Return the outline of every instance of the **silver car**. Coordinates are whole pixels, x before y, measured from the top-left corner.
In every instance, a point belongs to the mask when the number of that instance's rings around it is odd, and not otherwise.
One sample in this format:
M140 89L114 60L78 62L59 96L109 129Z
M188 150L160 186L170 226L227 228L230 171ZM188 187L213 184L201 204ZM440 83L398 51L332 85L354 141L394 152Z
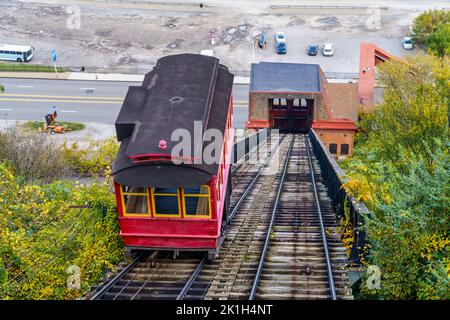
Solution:
M413 43L411 37L404 37L403 40L403 48L407 50L409 50L413 49Z
M334 45L331 43L326 43L323 45L322 52L324 56L333 56L334 54Z

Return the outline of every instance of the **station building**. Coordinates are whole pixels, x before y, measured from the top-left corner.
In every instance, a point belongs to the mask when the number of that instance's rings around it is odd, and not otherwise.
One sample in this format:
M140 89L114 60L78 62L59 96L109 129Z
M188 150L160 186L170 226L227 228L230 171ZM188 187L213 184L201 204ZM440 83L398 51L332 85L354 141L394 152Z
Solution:
M262 62L251 66L251 80L249 98L249 114L246 127L250 129L271 128L276 128L283 132L308 132L311 127L315 130L334 157L342 157L351 156L353 152L354 136L357 128L356 126L358 106L358 85L351 83L329 83L319 65L315 64L283 63Z

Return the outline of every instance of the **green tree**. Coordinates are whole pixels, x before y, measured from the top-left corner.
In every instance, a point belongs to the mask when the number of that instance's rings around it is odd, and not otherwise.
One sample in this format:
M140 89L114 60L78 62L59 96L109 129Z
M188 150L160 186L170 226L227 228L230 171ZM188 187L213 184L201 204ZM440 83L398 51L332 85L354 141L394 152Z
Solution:
M425 45L429 36L438 30L441 25L450 24L450 11L435 9L426 11L418 16L414 19L412 27L413 39L417 44Z
M362 284L361 291L364 297L387 299L448 299L450 290L450 247L449 192L450 180L448 145L448 116L450 92L450 65L448 56L441 58L431 55L420 55L403 62L387 62L380 66L380 80L384 87L384 102L376 107L371 113L364 115L359 125L361 129L353 157L344 162L343 166L349 178L346 188L358 198L365 201L371 212L365 220L370 248L367 253L368 263L379 266L382 274L380 290L370 290Z
M446 24L442 24L438 27L437 31L429 35L426 41L427 49L432 53L440 57L442 57L446 55L450 55L450 23Z

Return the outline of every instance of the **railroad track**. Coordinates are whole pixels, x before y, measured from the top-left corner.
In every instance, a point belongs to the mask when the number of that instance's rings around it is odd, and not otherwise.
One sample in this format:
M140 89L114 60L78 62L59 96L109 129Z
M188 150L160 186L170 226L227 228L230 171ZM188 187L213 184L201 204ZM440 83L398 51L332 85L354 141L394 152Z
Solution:
M346 260L345 248L341 244L340 235L331 232L336 226L336 218L331 208L330 201L320 180L320 168L312 153L309 140L306 136L296 136L291 150L277 201L274 206L271 226L267 231L265 243L249 298L256 299L352 299L351 291L348 286L348 281L345 271L341 266Z
M251 186L240 199L240 205L235 207L229 229L218 256L215 260L207 262L192 283L191 289L187 291L185 299L232 299L247 298L254 274L253 270L257 265L257 260L251 258L254 252L261 252L263 243L261 240L270 219L270 214L269 210L275 196L274 192L279 174L279 161L270 162L270 160L254 179ZM278 149L280 162L284 162L293 136L285 136L282 140Z
M341 245L340 236L331 232L336 226L336 220L324 187L320 179L320 168L310 148L310 142L306 135L286 135L282 140L278 149L279 165L270 165L270 156L265 163L258 166L247 162L239 166L232 179L233 191L231 197L232 217L218 257L209 262L204 254L183 252L175 260L169 252L157 251L139 256L130 265L123 265L123 269L94 295L93 299L184 299L188 300L215 299L352 299L351 291L348 287L348 280L342 266L346 259L345 250ZM259 152L253 152L250 157L259 157Z
M187 291L184 299L352 299L345 272L341 266L346 259L345 250L341 244L339 235L328 232L336 227L335 220L326 191L320 180L320 170L316 160L309 150L309 141L306 135L296 135L284 140L280 148L280 166L275 174L264 175L257 183L234 218L218 258L205 264L202 269L191 282L191 289Z
M183 299L191 289L194 281L203 269L207 259L205 255L200 253L183 252L174 260L172 253L163 251L154 251L152 252L144 252L139 255L130 263L121 265L118 272L112 279L108 280L94 292L87 297L93 300L126 300L143 299L147 300L156 299ZM265 148L266 144L271 145L270 140L251 152L245 161L239 164L232 180L233 191L231 197L231 205L235 213L248 195L248 190L252 189L262 170L264 163L260 158L269 155L264 152L260 153L259 149ZM255 163L262 163L256 166Z

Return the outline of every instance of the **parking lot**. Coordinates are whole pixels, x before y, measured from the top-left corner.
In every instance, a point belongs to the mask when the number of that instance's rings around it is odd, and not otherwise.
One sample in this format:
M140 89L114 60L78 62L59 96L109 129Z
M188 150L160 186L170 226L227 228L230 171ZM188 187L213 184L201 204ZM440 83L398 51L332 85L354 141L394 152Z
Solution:
M58 53L58 64L63 66L84 67L92 70L109 72L142 73L148 71L160 56L187 52L198 53L204 49L213 49L216 56L233 71L247 72L252 62L267 61L317 63L327 72L357 72L359 59L359 44L364 41L374 42L393 54L403 55L411 53L402 49L402 37L408 34L411 19L419 13L419 9L397 9L382 13L373 27L373 13L359 10L354 14L348 13L343 14L318 11L314 13L257 13L239 12L234 9L204 13L178 11L174 12L123 8L101 9L88 2L80 6L80 29L67 28L67 22L71 15L67 11L69 0L61 4L33 3L33 1L1 0L0 5L0 42L33 45L36 49L34 63L51 64L51 51L54 47ZM307 55L307 44L321 44L331 41L335 47L334 57L325 57L319 53L315 58ZM284 56L275 54L275 31L284 31L287 39L287 52ZM263 49L254 48L255 40L264 29L268 46Z

